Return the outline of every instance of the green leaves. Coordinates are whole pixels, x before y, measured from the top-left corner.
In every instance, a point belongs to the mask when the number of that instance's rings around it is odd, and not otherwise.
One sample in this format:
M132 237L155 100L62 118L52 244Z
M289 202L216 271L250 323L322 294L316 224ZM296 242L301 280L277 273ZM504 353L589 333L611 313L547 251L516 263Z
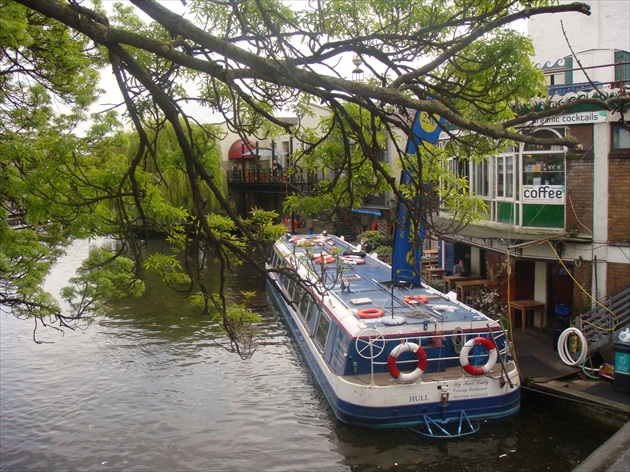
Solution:
M43 283L58 252L50 250L43 245L38 243L38 237L35 232L28 230L15 231L8 228L6 212L1 212L0 217L0 279L0 305L11 310L16 317L36 317L55 316L61 311L56 300L42 289Z
M546 94L546 86L542 72L533 67L530 57L534 53L532 44L529 38L510 30L504 30L485 35L471 44L456 57L450 58L443 70L443 77L450 77L446 90L453 98L453 104L467 117L489 123L497 123L515 117L514 104Z
M192 284L191 277L184 272L182 265L177 255L168 255L161 253L156 253L148 256L143 266L147 269L155 271L168 286L181 291L189 290Z
M284 209L289 211L312 215L328 211L347 212L362 205L365 199L371 196L383 194L390 188L386 178L390 172L388 164L384 161L387 137L387 132L378 119L374 119L368 111L350 103L344 103L338 115L332 114L321 121L319 129L320 134L324 137L319 145L300 158L300 165L306 168L308 172L324 176L317 185L312 196L290 196L286 199ZM382 170L374 170L377 164Z
M268 245L286 230L275 222L279 215L254 207L247 216L237 215L228 198L219 143L229 130L244 139L264 139L289 134L296 145L287 174L302 172L324 176L312 196L288 198L285 209L310 215L329 211L344 215L370 197L388 192L396 196L449 207L465 221L483 211L482 202L468 197L467 182L450 174L440 151L413 161L394 145L404 140L410 116L417 110L440 114L463 131L453 148L462 159L480 160L495 149L499 138L519 139L502 125L515 114L511 105L541 93L541 76L530 63L531 43L522 35L502 29L519 9L521 17L538 13L535 8L552 2L507 0L333 0L288 4L280 0L189 1L195 22L171 9L180 2L145 1L111 4L95 0L92 11L87 4L53 0L17 0L0 5L0 216L19 217L28 230L20 233L6 225L0 227L2 282L0 301L9 301L14 311L32 316L51 314L64 322L57 304L38 287L59 249L74 239L112 233L121 243L129 259L111 258L104 253L92 255L66 294L78 314L105 307L95 300L141 292L134 278L139 272L142 252L134 237L158 232L168 235L173 253L153 255L144 264L185 295L193 295L206 312L211 305L235 340L244 338L236 327L249 320L246 311L230 311L224 297L224 273L245 260L262 271ZM94 126L78 136L74 128L84 121L98 93L98 72L105 67L114 72L124 94L125 112L134 132L122 132L123 124L112 110L94 118ZM397 157L422 173L423 181L418 188L398 188L388 165ZM368 81L360 83L349 80L345 65L355 53L360 56ZM186 113L191 103L220 114L222 128L202 124L209 116ZM204 280L209 261L218 263L221 273L215 290ZM316 124L316 114L329 114L330 118ZM289 110L296 115L280 120Z
M75 35L61 23L34 12L14 2L6 2L1 6L0 25L0 44L5 52L0 57L0 70L9 71L9 75L3 74L0 90L0 103L7 105L6 98L10 97L11 102L15 108L23 101L23 92L29 89L29 85L38 84L78 111L93 103L96 97L99 75L97 67L104 64L103 59L95 50L89 50L87 38ZM21 75L21 82L12 80L17 73Z
M72 285L62 288L62 296L69 304L74 314L77 319L88 320L97 315L101 314L108 301L120 300L126 297L142 295L145 288L143 283L136 276L134 261L125 257L117 256L102 248L91 250L89 256L77 270L77 277L69 279Z

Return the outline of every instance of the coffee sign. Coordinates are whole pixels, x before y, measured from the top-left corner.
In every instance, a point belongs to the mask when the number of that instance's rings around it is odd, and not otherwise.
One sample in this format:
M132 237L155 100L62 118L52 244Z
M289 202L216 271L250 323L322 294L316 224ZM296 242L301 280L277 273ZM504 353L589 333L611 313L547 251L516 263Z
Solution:
M564 195L565 193L564 185L523 185L522 190L522 202L527 203L564 203L565 199Z

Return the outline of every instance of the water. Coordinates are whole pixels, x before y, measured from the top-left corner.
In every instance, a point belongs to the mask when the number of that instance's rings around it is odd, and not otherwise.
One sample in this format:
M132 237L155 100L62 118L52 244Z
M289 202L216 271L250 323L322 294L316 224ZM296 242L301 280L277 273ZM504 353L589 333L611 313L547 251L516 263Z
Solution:
M450 440L425 438L405 429L377 431L350 427L337 421L311 378L278 312L270 303L261 280L247 271L229 278L230 299L240 302L240 290L259 290L252 306L262 317L257 349L252 358L246 361L222 348L225 338L209 319L194 316L177 297L153 280L148 296L129 301L81 332L58 333L43 330L39 337L55 343L35 344L32 340L33 324L2 315L0 337L0 471L96 470L183 471L362 471L393 470L416 471L570 471L613 433L551 410L537 397L524 395L522 412L516 418L483 424L474 436ZM75 246L50 279L48 288L62 287L87 249L86 242Z

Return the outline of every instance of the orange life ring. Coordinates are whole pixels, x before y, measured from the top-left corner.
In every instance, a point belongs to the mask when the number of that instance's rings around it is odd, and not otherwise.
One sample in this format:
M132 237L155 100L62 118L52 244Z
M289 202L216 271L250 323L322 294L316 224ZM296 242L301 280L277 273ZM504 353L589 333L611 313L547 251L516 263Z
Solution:
M498 356L497 350L495 345L489 338L477 337L466 342L460 353L460 363L464 371L473 376L480 376L486 374L492 370L496 363ZM483 346L488 352L489 358L485 365L478 367L474 367L469 363L468 356L470 352L475 345Z
M325 256L318 256L314 257L314 262L319 263L325 262L326 263L331 263L335 261L335 258L331 256L327 255Z
M413 343L403 343L392 349L387 361L388 369L391 376L399 382L411 382L419 379L427 368L427 356L423 348L417 344ZM397 368L397 359L400 354L409 351L414 352L419 360L416 368L413 372L403 373Z
M377 318L381 317L384 313L384 310L376 308L367 308L358 311L358 316L361 318L367 318L365 319L373 318Z
M426 303L424 304L428 303L429 299L427 297L423 296L407 296L402 299L406 303L412 304L416 304L419 302Z

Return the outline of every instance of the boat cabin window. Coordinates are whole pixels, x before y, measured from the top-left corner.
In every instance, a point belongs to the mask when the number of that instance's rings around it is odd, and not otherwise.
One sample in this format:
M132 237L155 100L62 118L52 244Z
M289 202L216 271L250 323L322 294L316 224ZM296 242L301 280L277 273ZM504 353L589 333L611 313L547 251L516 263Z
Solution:
M301 301L304 296L305 292L301 285L297 285L292 301L296 304L297 304Z
M323 311L320 317L316 333L315 339L316 343L322 352L324 351L326 342L331 322L330 317L325 313Z
M285 285L286 291L290 299L293 299L293 295L295 287L295 283L292 278L288 277L287 276L285 283Z
M319 311L319 305L316 303L310 303L309 309L306 318L306 322L309 329L309 333L313 333L318 315Z
M307 292L305 292L301 300L300 299L299 310L300 316L304 317L305 319L308 312L309 306L311 299L311 295Z

